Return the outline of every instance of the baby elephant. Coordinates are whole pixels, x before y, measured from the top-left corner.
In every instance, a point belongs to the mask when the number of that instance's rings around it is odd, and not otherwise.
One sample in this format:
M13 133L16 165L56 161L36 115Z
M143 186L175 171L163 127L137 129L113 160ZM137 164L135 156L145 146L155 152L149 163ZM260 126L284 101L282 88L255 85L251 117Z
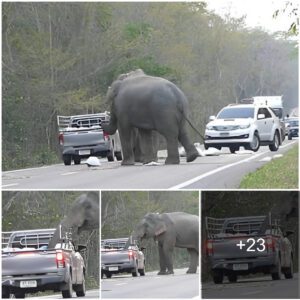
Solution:
M133 239L137 239L139 240L151 238L158 242L160 270L158 275L174 274L173 267L173 261L172 256L174 247L186 248L190 255L190 264L187 273L196 273L199 260L199 218L198 216L182 212L174 212L170 213L162 213L164 214L150 213L146 214L137 226L132 235Z

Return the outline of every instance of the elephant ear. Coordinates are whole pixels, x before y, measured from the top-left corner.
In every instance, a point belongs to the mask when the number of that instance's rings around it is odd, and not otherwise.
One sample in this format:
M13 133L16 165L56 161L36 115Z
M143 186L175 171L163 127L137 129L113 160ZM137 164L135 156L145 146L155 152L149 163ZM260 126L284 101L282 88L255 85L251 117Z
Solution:
M159 223L155 229L155 236L158 236L164 233L167 229L166 225L164 224L166 223L160 222Z

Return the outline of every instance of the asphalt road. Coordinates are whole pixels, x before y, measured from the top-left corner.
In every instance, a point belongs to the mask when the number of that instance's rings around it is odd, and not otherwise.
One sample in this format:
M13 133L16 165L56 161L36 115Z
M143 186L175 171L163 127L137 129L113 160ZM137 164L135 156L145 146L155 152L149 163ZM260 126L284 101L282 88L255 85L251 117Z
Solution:
M164 159L159 159L160 165L152 166L147 166L140 164L133 166L121 166L119 162L113 162L109 163L103 160L101 166L96 168L88 168L86 164L66 166L62 164L4 172L2 174L2 189L14 189L213 189L238 188L240 182L243 176L254 171L271 160L281 156L294 145L298 144L298 138L291 141L285 140L284 143L277 152L271 152L268 147L261 147L259 151L255 153L248 151L241 151L232 155L227 148L222 150L219 155L213 156L198 157L193 163L185 163L185 158L181 158L181 164L177 165L163 165Z
M99 289L92 289L94 290L90 290L86 291L86 296L80 299L99 299L100 295ZM61 294L55 293L56 294L46 296L30 297L26 297L27 300L32 299L36 300L37 298L40 299L63 299ZM77 298L75 293L73 293L73 298Z
M126 299L143 298L160 298L158 299L172 298L199 299L200 290L199 292L200 279L199 274L186 274L186 269L174 269L174 275L156 275L158 271L154 272L146 273L146 275L133 278L131 275L116 275L109 279L105 279L101 280L101 298L116 298L121 299L128 298Z
M272 299L299 299L299 289L298 274L294 274L294 279L271 280L271 276L258 277L254 279L238 279L238 283L233 283L225 282L224 284L204 283L202 286L202 298L205 299Z

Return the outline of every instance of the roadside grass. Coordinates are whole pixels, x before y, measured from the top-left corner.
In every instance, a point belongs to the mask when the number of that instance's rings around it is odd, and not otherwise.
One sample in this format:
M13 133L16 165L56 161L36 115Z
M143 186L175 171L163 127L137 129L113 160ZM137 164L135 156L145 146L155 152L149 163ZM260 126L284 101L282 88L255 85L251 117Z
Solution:
M261 168L254 172L249 174L244 177L240 184L240 188L245 189L294 189L298 188L298 164L299 160L298 155L298 144L290 150L281 158L275 159L265 165Z

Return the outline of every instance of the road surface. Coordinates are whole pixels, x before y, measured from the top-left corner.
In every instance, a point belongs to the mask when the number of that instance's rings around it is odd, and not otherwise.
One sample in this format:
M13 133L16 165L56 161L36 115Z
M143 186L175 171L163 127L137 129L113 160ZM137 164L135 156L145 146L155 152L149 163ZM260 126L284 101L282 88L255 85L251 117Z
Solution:
M199 274L186 274L186 269L174 269L174 275L156 275L157 271L148 273L144 276L135 277L135 278L130 275L116 275L109 279L105 279L101 280L101 298L116 298L121 299L125 298L129 299L138 298L160 298L158 299L172 298L199 299L200 290L199 292L200 279Z
M81 299L99 299L100 294L99 289L92 289L94 290L90 290L86 291L86 296ZM29 300L32 299L36 300L37 299L63 299L61 294L57 293L54 293L56 294L45 296L32 297L28 297L24 298ZM75 293L73 293L73 298L77 298Z
M66 166L62 164L4 172L2 174L2 189L14 189L213 189L238 188L241 179L247 174L254 171L271 160L281 156L298 143L298 139L290 140L285 140L278 152L271 152L268 147L261 147L259 151L255 153L250 151L241 151L232 155L227 148L222 150L219 155L213 156L198 157L193 163L185 163L185 158L181 158L181 165L164 165L162 159L158 160L163 164L154 166L147 166L140 164L133 166L121 166L119 162L110 162L103 161L100 167L94 168L88 168L86 164Z
M254 299L298 299L299 295L298 274L294 274L294 279L271 280L271 276L258 277L253 279L239 279L237 283L231 283L227 282L223 284L205 283L202 286L202 299L248 299L246 298Z

